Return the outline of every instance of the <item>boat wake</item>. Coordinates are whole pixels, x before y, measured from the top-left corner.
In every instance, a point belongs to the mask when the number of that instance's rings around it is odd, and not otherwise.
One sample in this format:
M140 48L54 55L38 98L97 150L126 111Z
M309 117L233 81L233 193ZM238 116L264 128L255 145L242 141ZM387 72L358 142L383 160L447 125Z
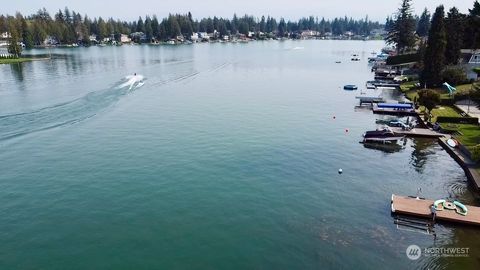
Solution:
M94 116L116 102L122 97L141 87L145 84L145 78L141 75L131 75L126 77L114 86L107 89L91 92L84 96L70 101L28 112L12 114L0 116L0 141L6 140L36 132L41 131L76 123Z
M130 75L125 77L125 81L118 86L117 89L121 89L126 87L130 90L135 89L133 88L138 88L144 85L144 78L142 75L138 75L134 74L136 75Z

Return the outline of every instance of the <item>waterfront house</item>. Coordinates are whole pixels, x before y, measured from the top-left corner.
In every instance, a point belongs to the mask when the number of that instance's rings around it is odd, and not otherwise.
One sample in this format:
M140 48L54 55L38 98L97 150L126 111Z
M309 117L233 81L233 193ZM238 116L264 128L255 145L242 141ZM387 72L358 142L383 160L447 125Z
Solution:
M130 37L128 35L122 34L121 33L120 39L121 43L130 43L132 41Z
M178 43L183 43L185 40L183 35L180 35L176 36L176 41L180 42Z
M44 45L49 46L54 46L59 44L58 40L55 37L51 36L47 36L43 43Z
M95 34L91 34L89 37L90 42L97 42L97 36Z
M143 43L147 41L147 38L145 33L141 32L133 32L135 33L131 33L130 36L131 40L137 43Z
M480 67L480 49L462 49L461 52L461 58L459 64L462 68L463 67L467 75L467 77L470 81L470 79L477 80L477 74L472 69Z
M317 31L309 30L305 30L303 31L302 31L300 35L302 39L306 39L313 38L317 36L319 36L319 32Z
M0 35L0 39L6 39L11 38L11 34L8 32L2 32Z
M192 34L190 38L193 43L194 41L194 43L198 41L200 37L199 34L200 33L195 32L193 33Z

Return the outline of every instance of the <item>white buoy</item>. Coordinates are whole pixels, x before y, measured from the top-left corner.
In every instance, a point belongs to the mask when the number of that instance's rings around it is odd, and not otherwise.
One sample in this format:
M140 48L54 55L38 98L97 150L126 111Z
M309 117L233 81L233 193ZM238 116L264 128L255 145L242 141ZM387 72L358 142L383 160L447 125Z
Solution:
M338 171L339 174L342 174L343 172L344 171L340 168Z

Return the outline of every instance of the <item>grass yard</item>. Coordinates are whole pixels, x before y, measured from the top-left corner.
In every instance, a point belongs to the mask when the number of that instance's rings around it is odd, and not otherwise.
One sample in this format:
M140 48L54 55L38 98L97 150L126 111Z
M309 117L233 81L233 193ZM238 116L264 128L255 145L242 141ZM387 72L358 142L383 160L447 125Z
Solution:
M415 84L419 83L417 81L411 81L400 84L400 89L405 95L409 100L413 101L416 96L418 99L418 95L417 91L420 89L415 89ZM464 85L459 85L455 87L458 90L455 92L461 94L470 90L472 84L462 84ZM436 89L431 89L439 93L441 98L444 99L448 99L452 97L449 94L445 89L441 88L434 88Z
M455 137L465 146L468 148L472 147L478 144L480 144L480 130L479 126L475 125L467 124L456 124L461 135Z
M0 64L7 64L20 63L35 60L32 58L19 58L5 59L1 59L0 57Z
M455 109L450 106L437 106L436 108L431 111L432 117L432 122L435 123L438 116L451 117L462 117ZM419 109L421 112L425 112L426 110L427 109L423 106L420 106Z

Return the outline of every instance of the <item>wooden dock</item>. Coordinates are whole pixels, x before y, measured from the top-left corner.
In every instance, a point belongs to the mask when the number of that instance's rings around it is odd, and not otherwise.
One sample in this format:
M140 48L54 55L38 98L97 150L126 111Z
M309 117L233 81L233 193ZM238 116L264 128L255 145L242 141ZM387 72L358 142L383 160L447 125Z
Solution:
M365 103L369 104L376 103L382 103L386 101L381 97L377 97L359 96L355 96L357 97L355 98L360 100L360 105L364 104Z
M389 108L380 107L376 104L375 103L372 109L372 110L374 114L383 114L401 116L418 116L417 112L412 108L405 109Z
M410 137L418 137L435 138L439 138L444 136L444 134L425 128L414 128L410 130L403 130L402 128L398 127L390 127L390 128L394 133L396 135L400 135Z
M412 216L430 219L432 219L431 207L435 201L432 200L420 199L409 197L400 196L392 194L391 203L391 209L392 213ZM480 207L472 206L467 205L468 213L466 216L461 215L457 213L453 210L448 210L436 211L436 221L445 221L454 223L458 223L471 225L480 226Z

